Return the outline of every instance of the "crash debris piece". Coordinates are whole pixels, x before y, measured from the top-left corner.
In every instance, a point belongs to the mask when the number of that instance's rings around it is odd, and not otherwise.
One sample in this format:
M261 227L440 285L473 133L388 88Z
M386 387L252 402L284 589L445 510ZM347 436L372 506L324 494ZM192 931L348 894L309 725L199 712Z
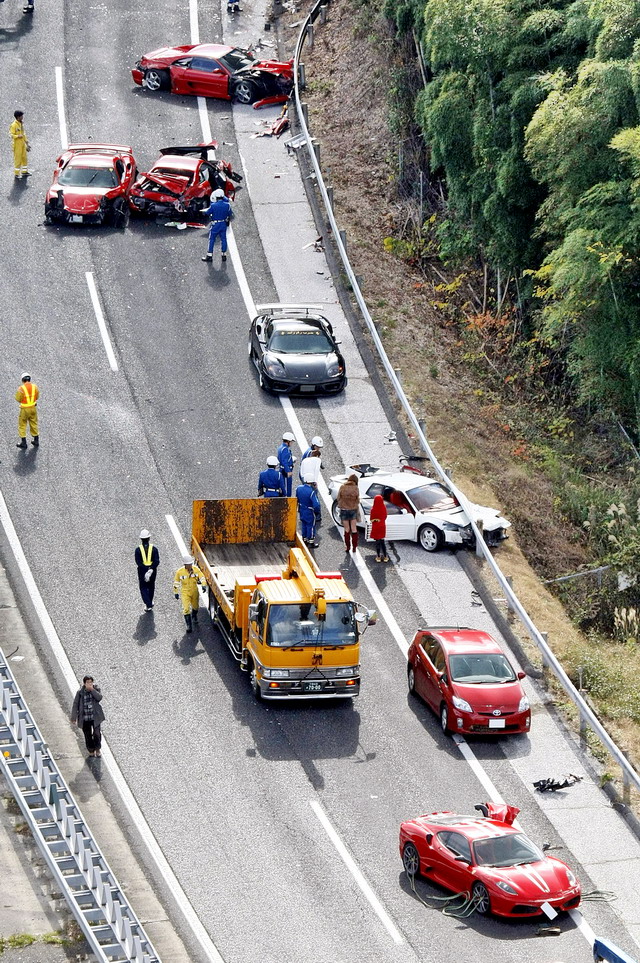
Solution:
M561 777L559 779L551 777L535 781L533 784L537 791L542 792L555 792L572 786L581 781L583 777L573 774L568 774L567 776Z

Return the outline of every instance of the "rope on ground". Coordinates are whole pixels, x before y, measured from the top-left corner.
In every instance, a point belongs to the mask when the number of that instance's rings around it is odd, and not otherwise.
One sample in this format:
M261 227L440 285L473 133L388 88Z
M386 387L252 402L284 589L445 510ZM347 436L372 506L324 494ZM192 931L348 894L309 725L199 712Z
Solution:
M619 897L614 893L615 892L595 889L587 893L583 893L581 897L581 902L590 901L603 901L609 903L614 901Z
M472 915L475 911L479 902L477 898L472 896L470 892L466 891L443 897L430 896L427 900L417 892L415 884L415 875L408 874L411 886L412 892L424 906L430 909L439 907L444 915L460 919L466 918ZM457 901L461 901L459 905L454 905ZM438 907L438 903L443 905Z

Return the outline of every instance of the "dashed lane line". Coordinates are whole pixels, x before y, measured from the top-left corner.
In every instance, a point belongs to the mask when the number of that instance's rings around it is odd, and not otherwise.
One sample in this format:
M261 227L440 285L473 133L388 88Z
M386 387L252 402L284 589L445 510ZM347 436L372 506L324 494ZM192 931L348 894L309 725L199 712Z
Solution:
M56 94L61 145L64 152L68 146L68 134L64 102L64 93L62 67L56 65L55 70Z
M114 372L118 372L118 365L109 334L103 311L100 302L93 272L87 271L85 274L87 284L92 304L101 336L110 366Z

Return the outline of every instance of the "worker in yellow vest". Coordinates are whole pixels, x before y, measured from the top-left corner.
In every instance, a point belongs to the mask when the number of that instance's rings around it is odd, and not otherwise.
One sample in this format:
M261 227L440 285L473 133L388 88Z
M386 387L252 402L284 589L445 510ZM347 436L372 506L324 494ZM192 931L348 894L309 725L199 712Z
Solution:
M27 155L30 150L30 146L23 125L24 112L17 109L14 113L14 119L9 128L9 132L12 139L14 159L14 174L15 178L20 179L24 176L30 176L32 171L28 170L27 161Z
M21 377L22 384L16 392L15 399L20 405L18 421L18 428L19 442L16 447L23 449L27 448L26 434L28 425L32 436L31 443L34 447L39 447L39 431L38 424L37 403L39 396L39 390L37 385L31 381L31 374L24 372Z
M137 567L139 586L141 597L147 612L152 610L157 570L159 565L159 553L157 547L150 542L150 532L144 528L140 533L140 543L136 549L134 555L135 562Z
M197 624L199 604L198 587L200 587L205 594L207 586L205 578L199 567L194 564L194 558L189 555L183 555L183 566L176 571L174 582L174 590L175 598L181 600L183 613L185 620L187 633L192 631L192 621Z

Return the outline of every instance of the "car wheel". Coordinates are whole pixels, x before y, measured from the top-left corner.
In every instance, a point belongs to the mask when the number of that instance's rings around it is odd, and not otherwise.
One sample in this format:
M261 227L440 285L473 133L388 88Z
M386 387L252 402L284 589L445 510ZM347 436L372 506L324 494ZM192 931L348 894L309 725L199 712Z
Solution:
M257 701L261 701L262 697L261 693L260 686L257 676L255 666L252 662L250 672L250 683L252 691L254 696Z
M257 91L255 85L249 81L241 80L236 86L234 90L234 97L239 103L246 104L250 104L257 98Z
M416 695L415 676L415 671L413 666L409 665L407 674L407 678L409 691L412 695Z
M472 898L474 902L476 911L482 915L486 915L490 914L491 910L490 896L486 887L483 883L477 881L473 883L472 892Z
M170 75L168 70L156 69L150 69L145 71L143 80L143 84L149 91L154 92L170 89Z
M419 530L418 539L420 544L423 549L428 552L436 552L442 547L443 541L443 535L441 531L432 525L426 524Z
M418 850L412 842L407 842L404 847L402 855L402 860L405 871L409 877L413 878L420 874L420 862Z
M447 734L449 733L448 710L446 703L442 703L440 710L440 722L443 733Z
M332 503L331 511L333 519L338 525L342 526L342 521L340 515L340 509L336 498Z

